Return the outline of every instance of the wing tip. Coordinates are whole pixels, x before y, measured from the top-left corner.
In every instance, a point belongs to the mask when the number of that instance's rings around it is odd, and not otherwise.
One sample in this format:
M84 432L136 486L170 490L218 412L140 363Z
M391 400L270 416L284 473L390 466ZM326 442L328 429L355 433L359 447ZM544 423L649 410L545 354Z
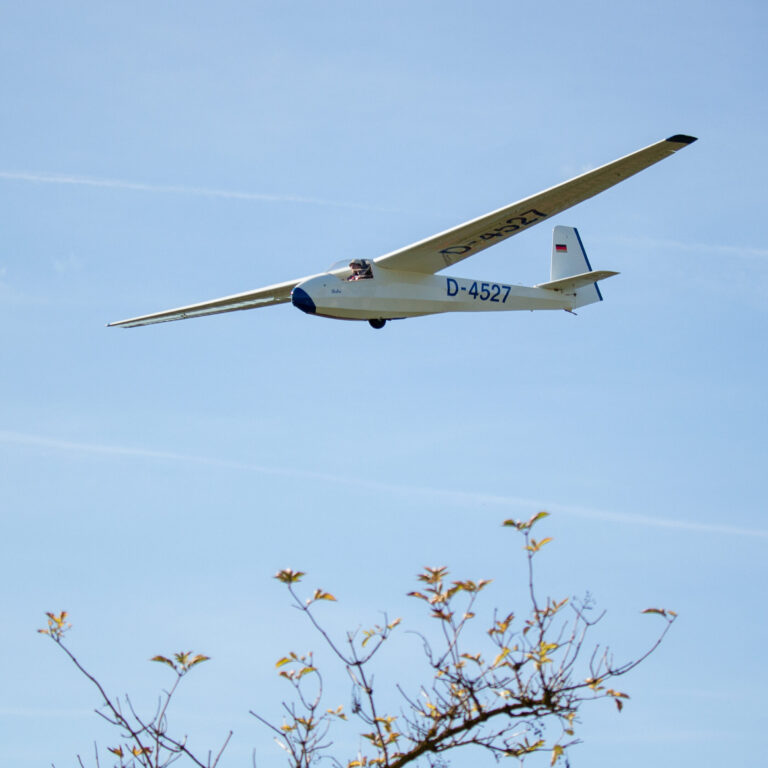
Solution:
M692 136L683 134L676 134L666 139L668 142L681 144L686 145L690 144L697 141L697 137Z

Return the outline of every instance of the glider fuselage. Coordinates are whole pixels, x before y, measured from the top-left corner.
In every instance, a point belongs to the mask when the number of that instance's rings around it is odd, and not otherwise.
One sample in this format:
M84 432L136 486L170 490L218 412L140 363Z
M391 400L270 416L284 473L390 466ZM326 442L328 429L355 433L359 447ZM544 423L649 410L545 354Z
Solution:
M440 275L428 275L390 270L372 265L371 276L364 279L355 279L329 272L303 281L293 289L291 297L293 305L309 314L339 319L360 320L403 318L450 312L497 311L560 309L572 309L573 302L568 296L545 289Z

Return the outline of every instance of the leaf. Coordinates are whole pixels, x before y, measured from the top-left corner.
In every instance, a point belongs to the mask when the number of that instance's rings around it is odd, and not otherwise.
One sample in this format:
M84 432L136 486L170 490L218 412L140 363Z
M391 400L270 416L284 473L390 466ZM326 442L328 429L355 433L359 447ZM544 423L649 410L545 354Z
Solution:
M621 712L623 708L623 703L620 698L615 698L614 700L616 705L619 712Z
M298 672L297 676L298 680L306 674L317 671L315 667L311 666L305 666Z
M336 598L332 594L323 591L319 589L316 589L313 596L312 600L325 600L336 601Z
M531 529L534 524L545 517L549 516L549 512L541 511L531 517L527 522L520 521L513 519L508 519L503 522L503 526L514 527L520 531L526 531Z
M425 567L423 573L418 575L419 580L429 584L437 584L441 582L444 577L448 575L448 570L446 566L439 567Z
M550 766L554 766L557 761L563 754L563 747L560 745L554 745L552 752L552 758L551 756Z
M170 659L164 656L160 655L156 655L150 659L150 661L163 663L166 664L175 670L177 669L176 664Z
M278 668L292 661L292 659L288 657L284 657L277 661L275 667Z
M299 582L306 573L299 571L294 571L290 567L279 571L275 574L274 578L285 584L291 584Z
M125 755L122 748L118 746L118 747L114 748L108 747L108 751L112 753L121 758Z
M537 539L531 539L531 544L525 547L525 549L531 552L537 552L548 542L552 541L552 537L548 537L540 541L535 540Z

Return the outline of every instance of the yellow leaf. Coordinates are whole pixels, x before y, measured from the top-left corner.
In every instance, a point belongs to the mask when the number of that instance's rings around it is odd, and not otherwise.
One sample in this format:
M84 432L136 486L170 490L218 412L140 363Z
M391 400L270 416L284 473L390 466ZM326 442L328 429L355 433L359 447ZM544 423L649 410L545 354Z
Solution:
M279 660L278 661L275 666L278 668L286 664L291 662L291 660L293 660L288 657L284 657Z
M290 567L279 571L275 574L274 578L284 583L289 584L296 583L300 581L302 577L306 575L305 572L298 571L294 571Z
M306 666L301 669L298 673L298 678L302 677L306 674L317 671L315 667L310 666Z
M540 651L540 655L546 655L549 651L556 650L559 646L555 643L542 643L539 647Z
M554 766L557 761L559 757L563 755L563 747L560 745L555 745L552 751L552 755L550 765Z
M336 601L336 598L332 594L323 591L317 588L313 596L313 600L325 600Z
M150 661L163 663L169 665L172 669L176 670L177 668L173 661L170 659L161 655L156 656L151 658Z

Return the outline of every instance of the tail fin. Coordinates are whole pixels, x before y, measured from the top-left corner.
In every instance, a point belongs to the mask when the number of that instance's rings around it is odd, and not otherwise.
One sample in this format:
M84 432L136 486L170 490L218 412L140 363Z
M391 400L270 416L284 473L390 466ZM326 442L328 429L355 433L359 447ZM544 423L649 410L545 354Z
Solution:
M564 288L568 283L567 278L584 275L593 271L576 228L561 226L556 226L553 231L553 237L551 261L550 284L559 282ZM567 286L573 290L572 295L574 299L573 308L601 301L603 298L596 281L614 274L615 273L595 273L595 281L584 282L580 280L581 285Z

